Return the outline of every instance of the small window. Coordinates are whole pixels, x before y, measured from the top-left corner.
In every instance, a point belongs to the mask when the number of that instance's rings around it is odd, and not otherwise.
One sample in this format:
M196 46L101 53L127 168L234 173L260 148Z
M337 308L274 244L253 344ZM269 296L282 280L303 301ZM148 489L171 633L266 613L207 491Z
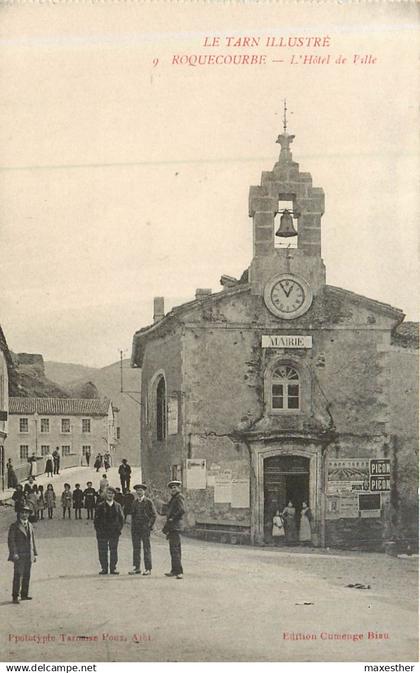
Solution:
M22 433L28 433L29 429L28 418L20 418L19 421L19 431Z
M70 445L62 445L62 456L70 455L71 449Z
M119 440L120 440L121 436L120 428L118 425L116 428L116 439Z
M27 445L20 445L20 459L27 459L29 454L29 446Z
M165 380L163 376L161 376L157 385L156 394L156 421L157 425L156 430L156 434L157 440L161 441L165 439L167 434L166 429L167 418L166 405L166 387Z
M88 450L91 452L91 446L89 445L83 445L82 450L82 455L85 456Z
M46 456L50 451L50 446L48 445L41 445L41 454L42 456Z
M299 374L294 368L287 365L284 365L275 369L272 374L271 398L273 410L300 410L300 385Z
M61 432L64 433L69 433L71 432L70 419L61 419Z
M91 419L82 419L82 432L85 433L90 433L91 431Z
M41 433L49 433L50 431L50 420L47 418L41 418L40 421L40 429Z

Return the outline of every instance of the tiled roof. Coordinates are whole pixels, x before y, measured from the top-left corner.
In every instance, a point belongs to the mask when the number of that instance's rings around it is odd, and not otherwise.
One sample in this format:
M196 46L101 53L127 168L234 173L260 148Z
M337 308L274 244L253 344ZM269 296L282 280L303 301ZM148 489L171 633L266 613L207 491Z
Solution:
M9 414L33 414L36 412L41 415L61 415L70 416L74 415L89 416L107 416L110 402L109 400L90 399L48 398L37 398L9 397Z

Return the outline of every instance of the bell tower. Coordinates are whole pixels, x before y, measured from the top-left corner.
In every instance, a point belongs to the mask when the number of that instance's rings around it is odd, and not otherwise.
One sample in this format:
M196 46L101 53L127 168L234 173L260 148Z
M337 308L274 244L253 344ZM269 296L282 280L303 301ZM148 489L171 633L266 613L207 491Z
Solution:
M278 162L274 166L272 171L263 171L260 186L250 186L249 199L249 216L253 218L253 257L249 271L249 278L253 294L264 295L266 285L274 276L284 274L296 274L308 284L314 294L325 284L325 268L321 255L321 218L324 212L324 193L322 189L313 187L311 174L299 171L299 164L293 161L290 147L295 137L287 132L287 106L284 100L283 133L278 136L277 141L281 148Z

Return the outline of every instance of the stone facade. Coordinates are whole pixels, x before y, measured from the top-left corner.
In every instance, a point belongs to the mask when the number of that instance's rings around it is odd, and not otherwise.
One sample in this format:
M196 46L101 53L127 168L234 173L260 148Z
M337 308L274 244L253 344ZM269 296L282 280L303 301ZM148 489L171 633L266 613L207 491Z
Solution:
M8 394L9 382L9 371L12 367L11 357L4 334L0 326L0 489L5 488L5 472L6 468L5 449L5 443L8 433L9 392Z
M142 369L141 449L143 477L156 496L163 497L168 479L182 477L188 505L187 527L192 534L239 542L270 543L272 516L292 499L298 510L306 499L313 513L312 542L319 546L380 548L386 539L400 538L415 544L415 479L410 468L416 461L416 390L408 362L418 354L412 346L401 355L394 344L404 314L399 309L326 284L320 244L321 217L324 211L324 194L291 158L290 146L293 136L280 135L282 150L273 171L263 173L261 185L250 189L250 212L254 227L254 256L249 269L238 282L224 275L222 292L197 291L195 300L164 314L161 297L154 325L140 330L134 335L132 365ZM280 202L291 202L298 233L296 249L275 246L275 220ZM372 470L391 470L390 489L386 479L371 481Z

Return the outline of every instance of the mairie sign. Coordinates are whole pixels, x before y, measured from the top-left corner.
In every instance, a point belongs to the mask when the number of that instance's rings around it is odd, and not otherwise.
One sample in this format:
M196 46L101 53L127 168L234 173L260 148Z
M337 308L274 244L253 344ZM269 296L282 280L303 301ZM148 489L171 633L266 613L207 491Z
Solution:
M297 348L308 349L312 348L312 336L286 335L262 335L262 348Z

